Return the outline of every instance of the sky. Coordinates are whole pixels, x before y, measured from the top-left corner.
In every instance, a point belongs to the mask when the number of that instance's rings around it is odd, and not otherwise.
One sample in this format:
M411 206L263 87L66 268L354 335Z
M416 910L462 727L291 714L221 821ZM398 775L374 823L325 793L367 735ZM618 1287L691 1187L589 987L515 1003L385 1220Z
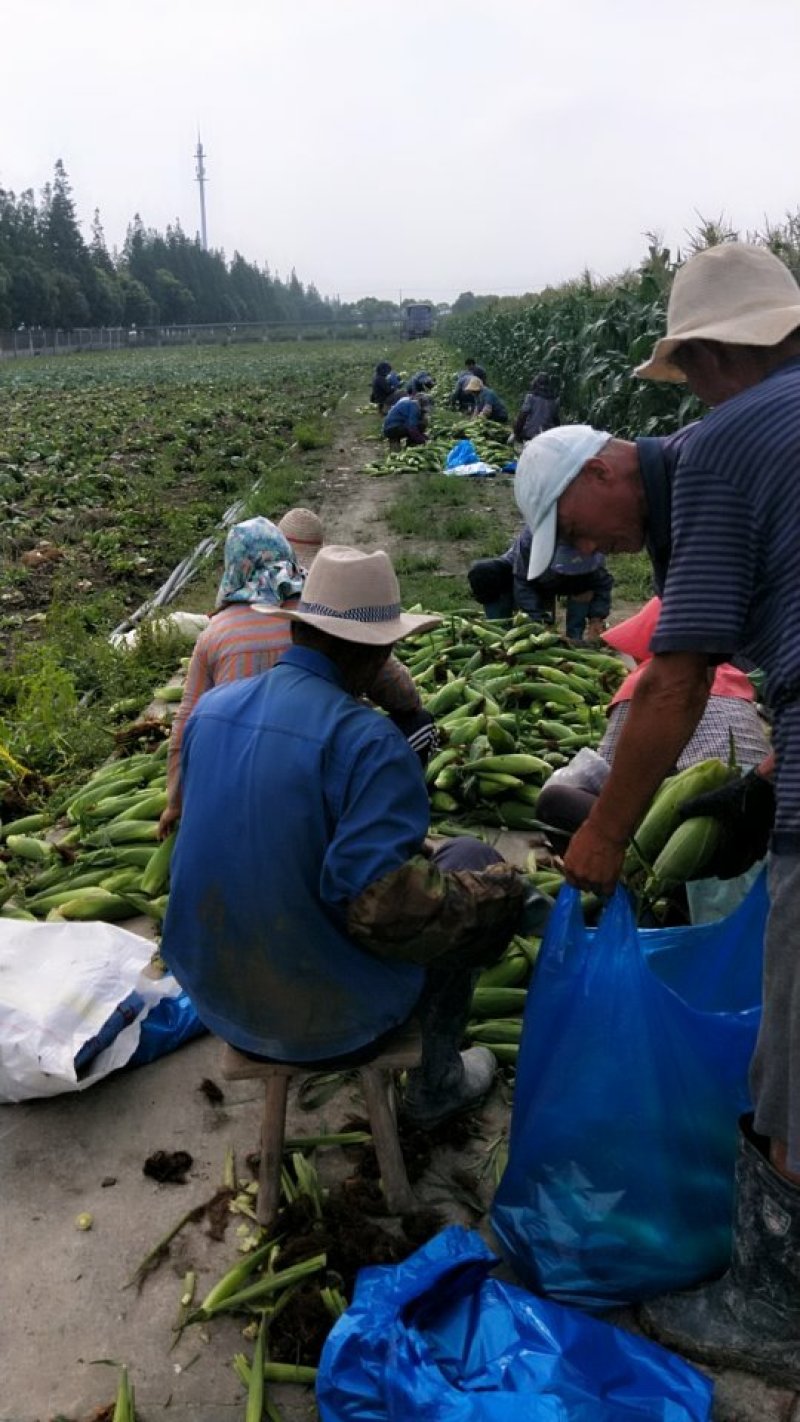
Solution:
M602 278L639 264L653 230L675 251L699 218L725 215L743 235L800 207L800 3L796 0L701 0L679 5L636 0L431 0L421 7L360 0L61 0L2 0L4 141L0 144L0 186L39 189L63 158L86 235L94 208L99 206L109 245L121 244L133 213L160 230L177 217L192 236L200 225L193 155L199 127L206 151L209 244L312 281L325 296L451 299L463 290L504 294L538 290L590 271Z

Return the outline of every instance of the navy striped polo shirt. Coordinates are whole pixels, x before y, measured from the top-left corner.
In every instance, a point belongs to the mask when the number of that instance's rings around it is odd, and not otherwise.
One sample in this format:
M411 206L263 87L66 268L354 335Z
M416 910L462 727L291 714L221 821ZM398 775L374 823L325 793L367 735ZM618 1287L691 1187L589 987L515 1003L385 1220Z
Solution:
M767 699L775 711L774 741L777 758L776 848L800 851L800 357L794 357L757 384L712 410L696 427L682 447L674 479L672 510L672 550L659 623L651 644L653 652L692 651L707 653L713 661L728 660L736 653L743 653L767 673Z

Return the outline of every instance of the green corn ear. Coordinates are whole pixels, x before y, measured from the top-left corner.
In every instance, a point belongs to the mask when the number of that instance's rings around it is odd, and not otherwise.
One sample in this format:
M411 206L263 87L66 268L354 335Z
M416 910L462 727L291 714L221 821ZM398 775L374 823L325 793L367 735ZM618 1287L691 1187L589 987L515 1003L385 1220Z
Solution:
M679 825L681 806L695 796L720 788L734 776L734 772L717 759L710 759L689 767L663 784L634 834L635 849L647 865L652 865ZM626 873L636 867L639 861L636 852L626 858Z
M652 883L660 888L670 885L684 883L689 879L700 877L704 868L711 860L720 842L722 831L719 821L709 816L697 816L682 822L670 837L667 843L660 852L653 866Z
M33 862L42 862L51 859L55 852L53 845L46 841L23 835L9 834L6 839L6 845L9 851L13 856Z
M152 897L158 894L166 884L169 876L170 863L176 837L176 833L172 831L161 843L152 856L142 876L141 883L141 892L146 896Z

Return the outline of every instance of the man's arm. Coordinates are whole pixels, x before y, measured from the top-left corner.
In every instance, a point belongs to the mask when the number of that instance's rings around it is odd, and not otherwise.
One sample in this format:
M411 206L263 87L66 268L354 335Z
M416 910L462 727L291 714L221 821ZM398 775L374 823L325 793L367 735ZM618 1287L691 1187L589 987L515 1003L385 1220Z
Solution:
M642 675L635 692L614 759L612 771L585 825L574 835L564 860L567 880L578 887L610 893L619 877L627 843L658 787L674 765L702 718L709 692L709 671L707 654L676 652L655 655Z
M342 805L331 807L335 816L334 835L325 855L320 881L321 900L345 921L347 932L365 949L379 957L423 963L449 952L464 952L466 961L489 962L501 952L521 923L526 885L524 878L506 864L477 872L442 872L420 855L429 820L428 795L419 765L401 739L380 735L364 744L352 765Z

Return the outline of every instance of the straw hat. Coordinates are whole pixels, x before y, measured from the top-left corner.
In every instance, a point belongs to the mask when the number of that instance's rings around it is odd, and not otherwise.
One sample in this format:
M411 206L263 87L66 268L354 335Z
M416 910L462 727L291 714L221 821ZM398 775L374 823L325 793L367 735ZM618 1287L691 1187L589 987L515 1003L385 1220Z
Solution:
M310 566L324 542L324 531L321 519L312 510L299 507L290 510L279 520L278 527L291 544L298 562L304 567Z
M786 265L766 248L743 243L724 243L696 254L676 273L669 301L666 336L658 341L649 360L635 369L635 376L682 383L686 377L670 359L671 354L686 341L703 339L736 345L775 346L800 326L800 288Z
M335 637L367 645L386 646L414 633L435 627L443 620L437 616L404 614L401 610L399 585L391 562L386 552L365 553L354 548L330 544L321 549L307 578L301 599L295 608L266 608L272 617L285 617L307 624Z
M464 388L465 393L477 393L483 389L483 382L478 376L471 376L465 383Z

